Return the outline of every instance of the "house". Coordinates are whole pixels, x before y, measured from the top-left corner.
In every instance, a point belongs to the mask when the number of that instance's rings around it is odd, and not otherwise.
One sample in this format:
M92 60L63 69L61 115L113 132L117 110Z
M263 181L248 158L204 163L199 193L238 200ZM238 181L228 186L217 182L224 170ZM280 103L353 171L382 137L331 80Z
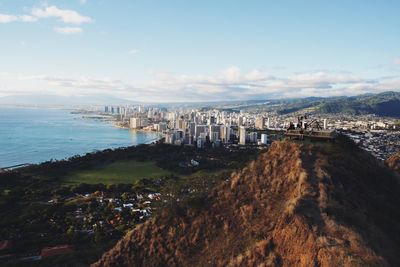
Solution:
M159 193L150 193L152 194L148 194L148 198L152 200L161 200L161 196L160 198L161 194Z

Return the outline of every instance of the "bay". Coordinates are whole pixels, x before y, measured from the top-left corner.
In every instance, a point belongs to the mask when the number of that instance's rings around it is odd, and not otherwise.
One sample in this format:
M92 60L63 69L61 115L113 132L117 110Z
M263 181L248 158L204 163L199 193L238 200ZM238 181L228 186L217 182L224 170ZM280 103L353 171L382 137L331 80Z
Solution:
M26 163L38 163L54 159L58 160L67 158L76 155L80 155L97 150L122 147L147 143L151 143L160 137L159 133L151 132L134 131L127 129L115 128L112 123L93 119L83 118L81 114L71 114L71 110L53 109L19 108L0 108L0 167L3 167Z

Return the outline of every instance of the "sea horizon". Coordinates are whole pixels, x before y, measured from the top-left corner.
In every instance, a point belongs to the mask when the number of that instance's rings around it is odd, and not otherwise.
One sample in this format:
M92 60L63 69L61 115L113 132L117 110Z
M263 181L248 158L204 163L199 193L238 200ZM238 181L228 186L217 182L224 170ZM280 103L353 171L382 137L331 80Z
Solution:
M105 121L88 118L84 118L81 114L72 114L73 109L69 108L39 107L0 107L0 168L8 167L21 164L38 164L52 160L63 160L75 156L108 149L113 149L151 143L159 139L161 134L153 132L134 131L129 129L122 129L114 126L111 121Z

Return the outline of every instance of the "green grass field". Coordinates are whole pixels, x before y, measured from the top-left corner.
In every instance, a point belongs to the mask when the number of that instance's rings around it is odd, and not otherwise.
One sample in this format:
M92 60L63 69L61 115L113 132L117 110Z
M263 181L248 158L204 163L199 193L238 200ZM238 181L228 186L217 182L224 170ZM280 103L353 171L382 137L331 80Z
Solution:
M156 166L154 162L123 161L122 161L109 164L95 169L74 171L69 174L63 179L66 184L75 184L82 183L95 184L100 183L107 184L130 183L134 183L142 178L156 178L164 176L172 173Z

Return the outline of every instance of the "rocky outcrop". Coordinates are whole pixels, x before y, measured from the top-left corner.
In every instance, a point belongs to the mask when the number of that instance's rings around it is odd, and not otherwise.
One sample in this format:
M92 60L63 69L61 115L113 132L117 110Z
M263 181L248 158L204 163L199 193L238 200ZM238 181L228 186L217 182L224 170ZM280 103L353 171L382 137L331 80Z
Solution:
M275 142L268 151L262 154L241 171L234 173L218 186L205 199L198 199L195 205L182 206L166 209L156 218L138 226L130 232L112 249L106 253L92 266L357 266L400 266L400 188L397 179L390 170L380 165L366 153L343 144L304 145L287 142Z

